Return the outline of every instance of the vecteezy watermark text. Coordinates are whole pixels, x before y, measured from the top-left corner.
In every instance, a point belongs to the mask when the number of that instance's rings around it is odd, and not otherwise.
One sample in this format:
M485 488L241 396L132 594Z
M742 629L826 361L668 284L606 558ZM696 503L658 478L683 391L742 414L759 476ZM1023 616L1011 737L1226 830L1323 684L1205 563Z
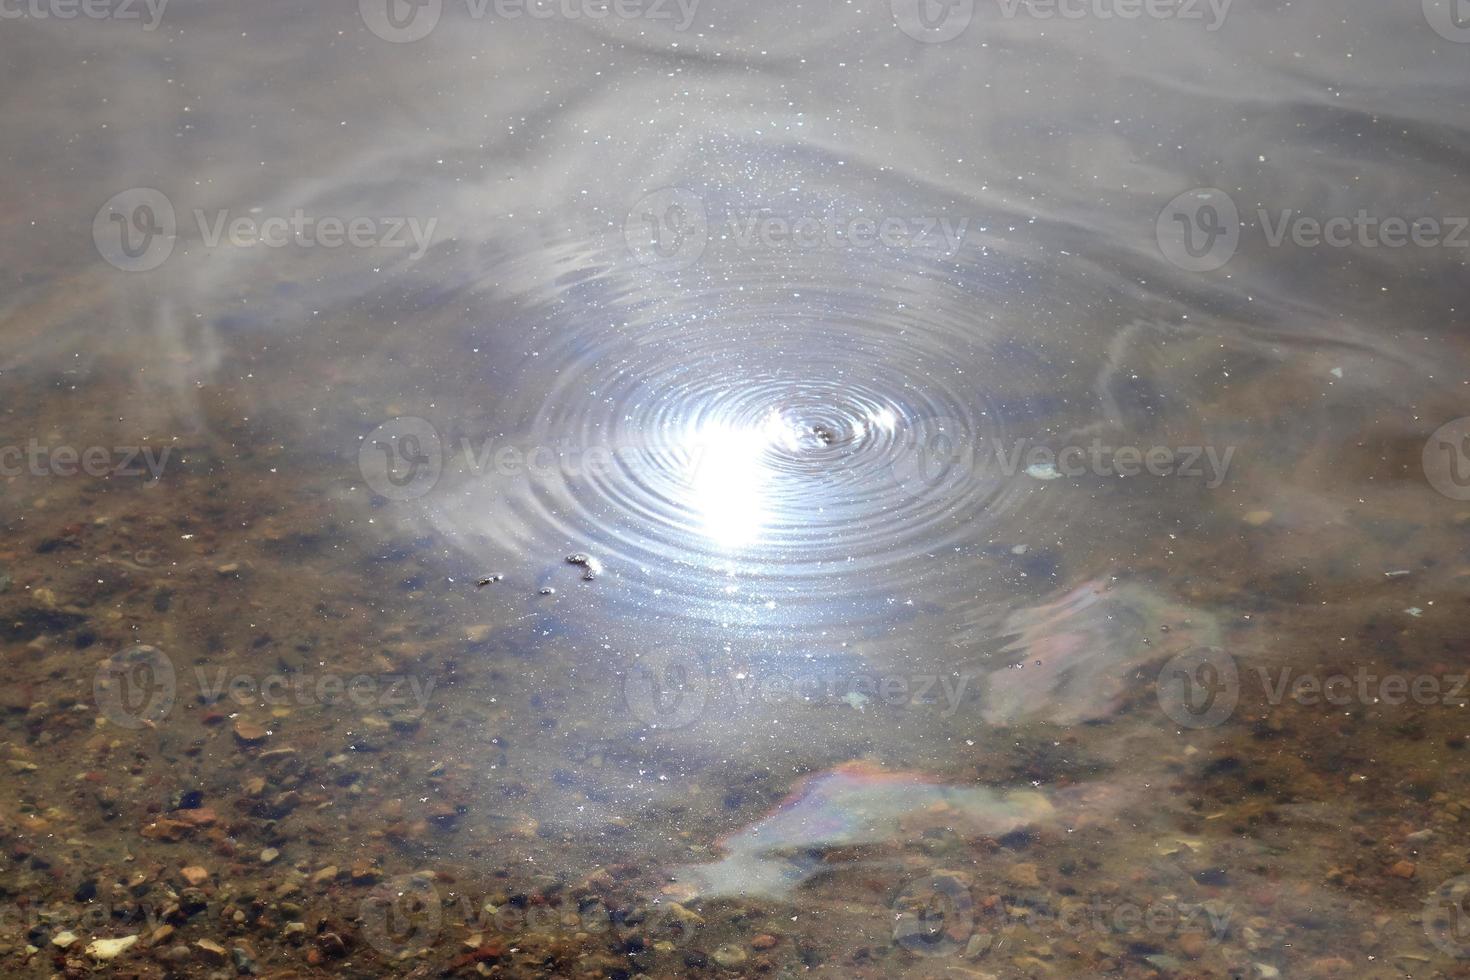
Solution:
M1351 673L1337 672L1328 673L1299 671L1284 667L1273 670L1255 667L1268 703L1277 707L1289 699L1305 707L1323 706L1384 705L1392 707L1405 705L1463 707L1470 703L1470 674L1377 674L1362 666Z
M148 476L155 480L161 476L174 447L103 447L47 446L32 438L23 446L16 445L0 446L0 477L18 477L23 475L68 477L82 475L95 478Z
M1042 481L1090 476L1128 478L1145 476L1204 480L1206 488L1217 489L1226 479L1237 448L1230 446L1151 446L1113 445L1096 438L1085 444L1046 445L1023 438L1010 440L958 437L930 433L912 445L894 465L895 475L902 484L916 490L928 483L941 483L957 474L1010 478L1022 473Z
M196 209L192 212L205 245L211 248L224 244L239 248L262 246L269 248L299 247L304 248L407 248L409 257L417 260L427 251L438 223L437 217L423 222L414 217L358 217L315 216L297 207L286 214L262 218L254 214L233 217L228 209L211 212Z
M168 717L180 697L180 679L192 676L197 703L210 707L226 701L241 708L312 707L347 701L360 709L373 708L387 713L395 720L422 718L436 683L435 678L401 674L348 674L334 671L248 672L197 664L190 674L181 675L170 656L157 647L141 645L118 652L100 663L93 679L94 699L103 717L116 726L132 730L156 725Z
M1101 21L1172 20L1187 22L1202 22L1207 33L1217 31L1224 23L1234 0L996 0L1004 19L1030 18L1040 20L1097 20Z
M424 712L436 682L433 678L394 674L282 673L250 674L195 666L193 671L200 699L207 704L215 704L226 699L242 707L257 706L300 706L323 705L345 700L360 708L376 707L409 710L420 716Z
M720 462L721 454L732 451L729 439L718 436L702 439L696 435L678 444L632 440L625 444L578 444L569 440L550 446L463 434L456 443L447 441L430 421L406 415L383 423L358 443L358 469L371 491L387 500L408 501L428 494L451 464L472 476L547 480L633 472L675 452L690 473ZM1226 481L1237 447L1204 445L1114 445L1097 438L1085 443L1044 443L1024 438L987 438L964 434L964 427L941 420L923 420L904 433L886 468L896 487L913 494L941 492L959 480L1028 478L1044 481L1066 478L1165 478L1202 480L1208 489L1216 489ZM829 472L842 466L841 459L832 459Z
M1219 902L1188 903L1168 896L1143 903L1108 896L1068 894L1048 903L974 902L968 883L953 872L941 872L906 884L893 903L895 942L912 955L940 958L962 952L971 956L983 954L1018 929L1064 934L1076 940L1089 933L1104 936L1145 933L1154 938L1177 937L1193 933L1217 944L1228 938L1233 907Z
M861 711L873 706L933 711L947 719L970 702L978 703L978 689L970 686L977 676L968 673L898 674L833 669L809 665L788 668L746 669L716 673L687 652L655 649L633 661L624 676L623 695L630 713L642 723L656 728L675 729L688 726L712 714L747 711L757 706L847 707Z
M1260 207L1254 214L1268 248L1281 248L1288 244L1297 248L1372 249L1431 248L1470 249L1470 216L1377 215L1362 207L1350 215L1311 215L1289 207L1273 211ZM1158 214L1155 231L1160 251L1169 262L1188 271L1213 271L1224 267L1238 250L1244 230L1240 212L1230 194L1218 188L1198 188L1174 197Z
M277 214L265 214L257 207L242 215L227 209L193 209L191 213L199 239L205 248L332 249L345 248L406 250L409 259L419 259L429 250L439 219L401 216L315 214L299 207ZM171 199L153 188L132 188L113 196L96 213L93 223L93 242L104 260L123 271L142 272L158 268L171 256L179 236L179 221Z
M506 21L529 20L602 21L608 19L669 22L673 31L684 32L692 25L701 0L461 0L465 15L473 21L494 20ZM382 40L395 43L410 43L425 38L437 28L445 11L446 0L359 0L359 13L367 29Z
M651 903L635 917L609 908L599 897L567 898L564 893L487 899L437 884L432 872L421 872L380 882L358 905L363 934L377 952L392 961L402 960L440 940L448 923L454 926L452 933L515 937L535 933L545 936L605 935L621 944L636 938L640 944L683 945L692 939L704 921L675 903Z
M69 21L79 19L94 21L117 21L122 22L141 21L144 31L155 31L159 25L170 0L0 0L0 21L15 20L54 20Z
M712 242L727 243L741 250L898 250L952 257L962 246L971 219L934 214L848 214L769 207L732 212L717 219L711 217L703 197L685 188L669 187L651 192L634 205L625 218L624 237L629 253L639 264L665 271L678 271L698 262Z
M902 32L921 43L941 43L955 39L965 32L982 6L993 2L1001 18L1007 20L1027 18L1043 21L1162 21L1201 22L1207 32L1217 31L1224 23L1234 0L889 0L893 19Z
M1159 706L1170 719L1184 728L1213 728L1228 721L1244 698L1262 706L1279 707L1289 702L1304 708L1440 707L1462 709L1470 704L1470 675L1449 673L1385 673L1363 666L1350 670L1306 670L1289 666L1252 666L1243 670L1234 656L1221 649L1200 649L1183 652L1162 666L1155 683ZM1259 685L1247 689L1243 681L1252 677Z

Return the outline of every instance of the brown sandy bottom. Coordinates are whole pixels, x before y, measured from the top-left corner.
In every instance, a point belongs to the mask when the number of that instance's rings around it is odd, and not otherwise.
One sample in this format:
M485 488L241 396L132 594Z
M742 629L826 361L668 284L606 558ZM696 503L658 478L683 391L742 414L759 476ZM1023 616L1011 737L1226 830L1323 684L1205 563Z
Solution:
M1272 694L1286 660L1304 672L1444 677L1446 699L1465 646L1403 615L1402 583L1390 576L1373 592L1323 579L1286 603L1280 577L1248 603L1210 580L1171 580L1180 602L1234 610L1229 641L1241 666L1241 707L1221 726L1189 731L1163 721L1146 682L1104 723L987 729L966 716L936 722L914 743L876 718L833 745L818 739L800 771L750 758L715 761L664 795L617 796L612 788L679 769L679 743L606 729L596 711L580 710L573 647L468 619L484 598L466 581L449 601L424 588L429 561L407 541L365 545L323 505L223 481L208 450L193 448L166 485L139 480L9 486L30 508L3 542L3 616L10 681L4 689L3 960L7 976L530 976L1135 977L1460 976L1467 814L1465 709L1448 701L1332 707ZM1115 803L993 836L967 831L942 802L903 815L897 837L804 851L805 879L783 899L730 896L677 902L669 868L719 859L719 840L760 822L806 774L859 758L878 771L917 771L954 786L1118 786ZM1445 584L1438 610L1458 610L1467 569L1454 553L1455 526L1401 526L1426 557L1413 572ZM171 653L176 701L149 705L108 683L141 683L158 664L114 657L142 643ZM1250 534L1216 554L1251 580ZM267 696L221 679L294 678ZM1141 557L1125 573L1143 583L1165 566ZM1374 561L1373 521L1364 517L1360 560Z
M432 546L366 526L358 510L334 505L337 488L218 410L217 437L181 445L166 478L10 480L0 610L9 681L4 687L0 963L10 976L427 976L1238 977L1470 975L1464 906L1470 817L1462 673L1466 513L1411 521L1390 502L1344 509L1331 540L1281 541L1275 525L1292 515L1220 514L1221 532L1165 543L1113 566L1102 582L1170 597L1104 717L1063 727L1030 717L996 727L974 713L907 715L889 705L795 710L780 742L756 736L726 754L700 747L700 732L651 732L621 704L618 671L586 655L612 627L565 612L527 613L537 599L447 578ZM801 870L784 894L683 896L674 869L717 863L738 834L810 805L813 821L833 814L798 797L803 778L855 763L870 773L919 774L933 786L1039 790L1055 803L1056 817L992 831L944 794L893 810L896 832L850 841L815 826L767 855ZM1216 727L1181 727L1163 713L1153 680L1194 624L1180 620L1188 609L1209 610L1239 668L1239 706ZM1280 686L1301 676L1434 678L1436 690L1403 701L1378 684L1341 706ZM563 601L598 589L564 567ZM1105 805L1068 806L1078 793L1112 790ZM156 700L162 670L172 670L172 699Z

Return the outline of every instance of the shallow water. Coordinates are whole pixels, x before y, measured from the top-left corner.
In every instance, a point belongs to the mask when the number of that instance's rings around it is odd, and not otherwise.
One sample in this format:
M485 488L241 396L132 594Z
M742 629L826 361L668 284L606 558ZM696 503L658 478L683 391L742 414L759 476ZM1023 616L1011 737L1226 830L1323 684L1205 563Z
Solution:
M60 0L0 8L5 227L0 233L0 620L8 669L0 779L0 957L8 974L661 976L1463 976L1470 957L1466 646L1470 456L1466 323L1470 36L1449 4L1236 2L1117 18L1121 3L1047 5L727 2L524 9L507 5L177 1L64 19Z

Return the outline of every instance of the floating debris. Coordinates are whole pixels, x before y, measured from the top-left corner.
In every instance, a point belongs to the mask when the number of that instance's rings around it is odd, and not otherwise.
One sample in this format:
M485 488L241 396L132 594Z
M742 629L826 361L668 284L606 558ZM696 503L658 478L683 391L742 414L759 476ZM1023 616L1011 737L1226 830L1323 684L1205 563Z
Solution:
M1027 467L1025 471L1027 475L1039 480L1048 481L1061 478L1063 474L1058 469L1054 463L1047 462L1033 464Z
M1011 612L1000 631L1011 640L1002 651L1012 663L990 672L986 680L982 716L989 725L1011 725L1027 719L1069 725L1101 721L1116 713L1127 699L1132 671L1158 655L1148 638L1157 631L1168 649L1182 651L1192 646L1213 647L1220 643L1219 627L1207 612L1174 603L1147 588L1132 583L1112 586L1098 579L1043 605Z
M479 579L476 583L476 588L482 588L492 584L497 583L503 580L503 575L499 574L495 574Z
M945 784L915 772L889 771L866 761L855 761L803 778L777 807L758 822L719 840L716 845L725 855L718 861L675 868L669 893L703 897L751 895L780 899L828 865L809 856L814 852L874 844L922 832L926 822L995 837L1054 819L1055 811L1051 798L1030 788L996 788Z
M582 567L583 571L582 577L584 581L593 581L601 572L603 567L601 562L589 555L581 553L576 553L566 557L566 563Z
M551 596L556 594L556 589L553 587L544 587L539 590L539 594L542 596Z

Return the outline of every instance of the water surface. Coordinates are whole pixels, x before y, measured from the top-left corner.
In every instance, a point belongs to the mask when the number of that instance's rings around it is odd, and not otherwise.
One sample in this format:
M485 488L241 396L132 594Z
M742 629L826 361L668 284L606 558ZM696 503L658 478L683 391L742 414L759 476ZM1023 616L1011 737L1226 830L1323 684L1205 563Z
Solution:
M1468 957L1464 681L1470 466L1465 326L1469 46L1443 6L1250 2L1134 19L980 2L918 27L913 3L699 3L606 18L459 3L403 5L173 2L156 19L18 16L0 24L4 148L0 377L0 608L7 664L0 955L11 973L41 976L87 964L149 976L278 971L533 976L1454 976Z

